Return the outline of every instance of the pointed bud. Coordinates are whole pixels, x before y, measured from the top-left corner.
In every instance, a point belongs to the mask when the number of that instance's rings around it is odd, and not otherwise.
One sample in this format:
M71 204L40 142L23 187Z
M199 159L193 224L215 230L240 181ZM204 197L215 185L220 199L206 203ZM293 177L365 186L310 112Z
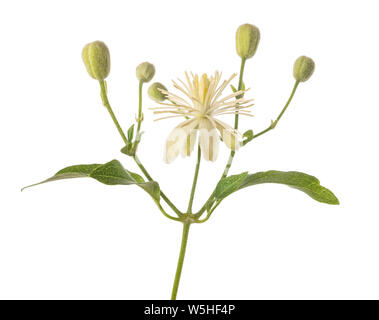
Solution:
M167 91L167 88L162 84L158 82L154 82L150 87L149 86L148 93L149 96L152 100L160 102L166 100L167 98L166 94L165 94L160 91L163 90Z
M304 82L308 80L312 75L314 71L315 67L315 63L314 62L311 58L304 56L300 56L295 62L294 64L293 73L294 76L297 81Z
M110 55L109 51L107 47L103 42L99 41L94 42L90 43L85 46L82 51L82 58L86 68L90 76L95 79L99 80L103 80L109 75L110 69Z
M259 43L260 37L260 32L258 28L253 25L249 24L243 24L237 29L236 36L236 46L237 54L242 58L248 59L254 56Z
M137 66L136 71L136 76L138 80L144 82L148 82L154 77L155 73L155 69L154 65L148 62L144 62Z

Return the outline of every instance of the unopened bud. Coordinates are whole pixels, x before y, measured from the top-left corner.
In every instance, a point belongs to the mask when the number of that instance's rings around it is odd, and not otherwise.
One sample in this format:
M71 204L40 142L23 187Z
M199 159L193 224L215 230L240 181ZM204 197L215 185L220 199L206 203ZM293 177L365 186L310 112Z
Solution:
M136 69L136 76L138 80L144 82L148 82L154 77L155 73L155 69L154 65L148 62L144 62L144 63L139 64Z
M299 56L301 57L297 58L294 64L293 73L294 77L297 81L304 82L308 80L312 75L314 71L315 67L315 63L314 62L311 58L304 56Z
M166 94L165 94L160 90L164 90L167 91L167 88L162 84L158 82L155 82L149 87L148 92L149 97L153 100L156 101L160 102L166 100L167 98Z
M99 80L103 80L109 75L110 69L110 55L109 51L107 47L103 42L99 41L94 42L90 43L85 46L82 51L82 58L86 68L90 76L95 79Z
M258 28L253 25L249 24L243 24L237 29L236 36L236 49L238 54L241 58L248 59L254 56L258 46L260 39L260 32Z

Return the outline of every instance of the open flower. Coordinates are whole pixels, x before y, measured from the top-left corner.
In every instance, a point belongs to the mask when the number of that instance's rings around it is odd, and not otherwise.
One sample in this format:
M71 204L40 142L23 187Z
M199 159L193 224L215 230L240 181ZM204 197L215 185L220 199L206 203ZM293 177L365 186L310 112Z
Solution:
M224 97L221 97L222 92L236 75L234 74L220 85L221 73L216 71L214 76L208 77L206 73L200 77L191 73L192 80L186 72L186 83L179 79L182 86L180 86L173 80L174 87L183 93L187 98L183 98L163 89L159 90L164 94L171 103L157 102L164 106L152 108L155 114L170 114L155 120L159 120L176 117L184 117L187 119L180 123L170 134L166 142L165 161L169 163L173 161L180 153L184 156L189 156L193 149L199 131L199 143L204 159L211 161L216 161L220 136L228 148L232 150L237 150L240 145L240 135L237 130L216 118L216 116L230 114L238 114L251 116L250 111L246 109L250 107L254 104L248 104L254 99L246 100L240 97L246 90L238 91Z

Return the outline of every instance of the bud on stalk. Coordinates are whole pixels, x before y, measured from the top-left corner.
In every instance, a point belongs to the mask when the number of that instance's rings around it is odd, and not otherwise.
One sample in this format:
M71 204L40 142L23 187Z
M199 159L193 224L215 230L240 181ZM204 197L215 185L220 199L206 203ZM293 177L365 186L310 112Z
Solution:
M110 55L109 51L107 47L103 42L99 41L94 42L90 43L85 46L82 51L82 58L88 73L93 78L100 81L104 80L109 74L110 70Z
M294 64L293 73L295 79L300 82L304 82L308 80L312 75L314 71L315 67L315 63L314 62L311 58L304 56L299 56L301 57L297 58Z
M144 62L144 63L139 64L136 69L136 76L138 80L144 82L148 82L154 77L155 73L155 69L154 65L148 62Z
M258 28L253 25L249 24L243 24L237 29L236 36L236 47L237 53L241 58L246 59L253 57L257 49L260 39L260 32Z
M148 92L149 97L153 100L159 102L161 102L167 99L167 98L166 94L162 93L161 90L163 90L167 91L167 88L162 84L158 82L155 82L149 87Z

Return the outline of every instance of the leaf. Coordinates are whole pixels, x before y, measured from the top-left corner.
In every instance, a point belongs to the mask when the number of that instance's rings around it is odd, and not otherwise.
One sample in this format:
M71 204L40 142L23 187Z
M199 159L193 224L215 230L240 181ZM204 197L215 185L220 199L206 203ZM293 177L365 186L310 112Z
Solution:
M319 180L315 177L304 173L293 171L286 172L270 170L272 171L260 172L253 174L248 175L245 180L241 185L239 189L258 184L269 183L273 183L284 184L288 186L299 190L305 193L315 200L324 203L338 205L339 201L335 195L331 191L324 187L320 185Z
M123 168L122 164L117 160L113 160L103 165L99 166L90 172L89 176L97 180L102 183L109 185L124 185L135 184L136 182L130 173L130 172Z
M134 184L139 186L151 195L155 201L159 201L160 197L160 191L158 183L154 181L145 182L141 176L125 169L118 160L113 160L105 164L76 165L67 167L59 171L53 176L43 181L23 188L22 191L27 188L41 184L53 181L65 179L85 177L91 177L104 184L109 185L130 185Z
M131 125L127 132L127 136L129 141L132 141L133 140L134 132L134 125L135 124Z
M250 129L243 133L243 138L245 138L242 143L243 146L250 142L254 137L254 134L252 130Z
M76 178L85 177L89 177L89 174L95 169L101 165L99 164L90 164L86 165L76 165L67 167L59 171L53 176L47 179L42 181L22 188L21 191L22 191L27 188L39 185L45 183L54 181L58 180Z
M244 172L244 173L236 175L232 175L228 177L221 179L219 183L217 184L214 197L218 200L220 200L226 197L232 193L238 190L241 184L245 181L246 177L248 174L248 172Z
M126 146L124 146L121 150L120 149L121 153L125 154L129 156L134 156L135 154L135 143L129 142L128 142Z
M274 183L283 184L301 191L305 193L312 198L317 201L324 203L336 205L340 203L335 195L328 189L320 185L319 180L315 177L304 173L293 171L285 172L272 170L270 171L262 172L246 175L243 181L237 177L242 177L243 174L232 176L222 179L216 188L221 184L228 183L224 180L229 179L234 182L232 192L226 193L228 195L235 191L249 186L266 183ZM241 183L237 186L239 180Z

